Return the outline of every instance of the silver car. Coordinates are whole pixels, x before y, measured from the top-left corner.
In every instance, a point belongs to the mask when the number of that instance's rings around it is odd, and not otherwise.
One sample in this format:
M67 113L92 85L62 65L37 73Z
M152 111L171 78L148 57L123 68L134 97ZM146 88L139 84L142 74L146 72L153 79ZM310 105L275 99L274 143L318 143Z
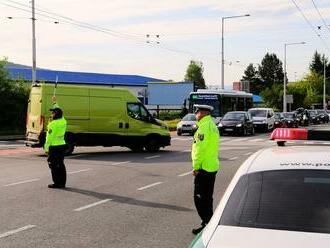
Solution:
M187 133L191 135L193 135L196 130L197 130L196 123L197 122L195 114L190 113L183 117L181 121L177 124L177 133L179 136L185 133Z

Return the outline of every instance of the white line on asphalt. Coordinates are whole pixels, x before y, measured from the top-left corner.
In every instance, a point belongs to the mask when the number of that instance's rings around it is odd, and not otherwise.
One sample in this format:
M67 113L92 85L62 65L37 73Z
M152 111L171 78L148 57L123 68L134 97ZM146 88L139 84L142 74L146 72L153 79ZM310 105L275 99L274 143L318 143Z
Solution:
M41 179L36 178L36 179L27 180L13 183L5 185L3 185L4 187L13 186L17 185L22 184L33 182L40 180Z
M67 174L74 174L82 172L90 171L92 169L90 168L86 169L83 169L81 170L68 172Z
M181 177L189 175L189 174L192 175L192 171L191 171L178 175L178 177Z
M29 225L13 230L0 234L0 238L8 237L9 236L17 233L23 231L30 229L35 227L35 225Z
M233 157L231 158L227 159L231 161L238 159L238 157Z
M124 164L131 163L131 161L122 161L124 162L119 162L111 164L112 165L119 165Z
M25 145L23 144L0 144L1 147L25 147Z
M246 156L253 154L253 152L249 152L247 153L243 154Z
M145 159L151 159L160 157L160 155L157 155L153 156L145 157Z
M92 207L105 203L112 200L113 199L107 199L103 200L87 205L73 210L76 211L80 211L85 210Z
M220 141L226 141L231 139L228 138L222 138L221 136Z
M188 150L179 151L183 153L184 152L191 152L191 149L186 149Z
M191 137L189 138L171 138L172 142L174 140L187 141L194 139Z
M237 138L239 139L234 139L230 141L232 142L238 142L247 140L249 138Z
M257 138L259 139L254 139L248 141L250 142L254 142L263 141L265 139Z
M152 184L136 189L140 191L146 189L147 189L152 187L163 183L164 182L157 182Z

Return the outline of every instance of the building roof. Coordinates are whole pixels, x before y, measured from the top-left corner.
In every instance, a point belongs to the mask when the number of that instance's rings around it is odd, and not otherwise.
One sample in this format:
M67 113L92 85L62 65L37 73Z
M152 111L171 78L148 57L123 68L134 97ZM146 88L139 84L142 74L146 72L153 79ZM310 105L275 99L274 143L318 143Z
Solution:
M65 71L61 71L41 69L37 69L37 80L40 81L51 82L55 82L57 77L59 83L84 84L107 85L114 85L137 86L147 86L147 82L163 82L164 80L153 78L135 75L106 74L98 73L75 72ZM6 67L6 68L12 78L23 78L24 80L31 81L32 79L32 69L11 67Z

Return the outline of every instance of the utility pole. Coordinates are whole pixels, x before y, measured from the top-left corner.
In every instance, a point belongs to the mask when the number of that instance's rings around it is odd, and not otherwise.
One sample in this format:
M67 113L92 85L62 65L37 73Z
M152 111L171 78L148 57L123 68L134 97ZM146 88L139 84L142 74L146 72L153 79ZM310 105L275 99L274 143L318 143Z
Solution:
M33 0L31 0L32 6L32 41L32 85L36 83L36 46L35 29L35 20L36 22L35 15L35 1Z
M327 106L326 105L326 63L325 56L323 57L324 67L324 73L323 78L324 76L323 81L324 81L323 84L323 107L325 110Z

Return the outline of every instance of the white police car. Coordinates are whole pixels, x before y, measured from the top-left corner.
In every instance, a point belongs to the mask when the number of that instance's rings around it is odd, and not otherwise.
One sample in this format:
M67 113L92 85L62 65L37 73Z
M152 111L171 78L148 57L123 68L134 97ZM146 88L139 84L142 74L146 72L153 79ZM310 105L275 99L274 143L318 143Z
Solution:
M259 248L297 247L301 248L330 247L330 147L323 144L283 146L285 141L297 139L302 140L319 140L330 140L330 131L308 131L304 129L286 129L280 128L275 130L271 136L273 140L277 140L280 146L264 149L254 154L245 161L232 180L217 208L210 222L200 234L195 239L189 247L194 248L231 248L248 247Z

